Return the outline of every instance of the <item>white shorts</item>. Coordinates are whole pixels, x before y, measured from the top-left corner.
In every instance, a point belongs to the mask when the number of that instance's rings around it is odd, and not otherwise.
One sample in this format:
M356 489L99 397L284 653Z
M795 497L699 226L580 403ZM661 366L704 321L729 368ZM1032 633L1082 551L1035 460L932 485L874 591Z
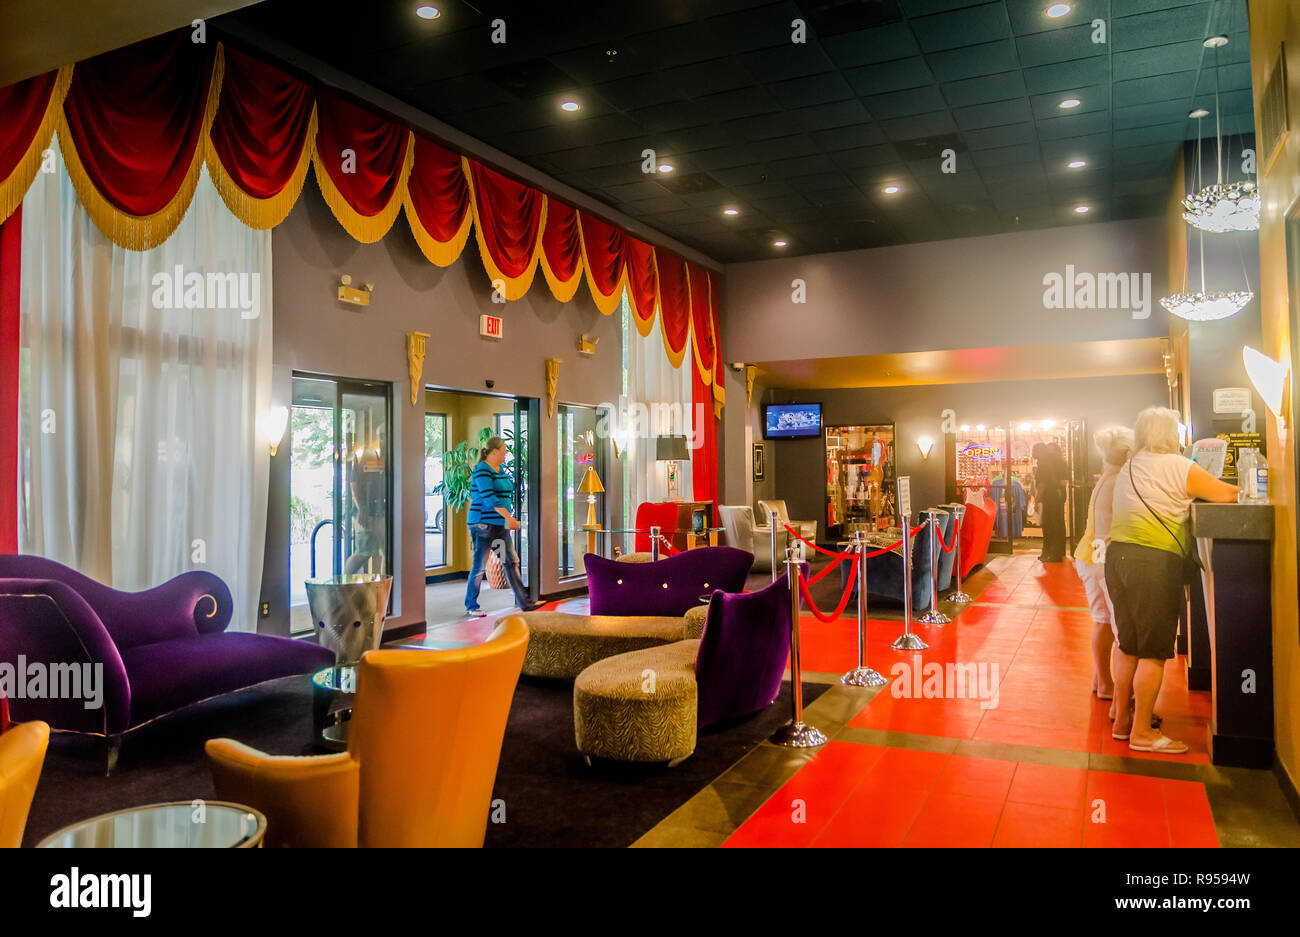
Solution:
M1095 623L1108 624L1115 630L1115 618L1105 581L1105 568L1103 564L1088 564L1076 558L1075 569L1085 588L1091 616Z

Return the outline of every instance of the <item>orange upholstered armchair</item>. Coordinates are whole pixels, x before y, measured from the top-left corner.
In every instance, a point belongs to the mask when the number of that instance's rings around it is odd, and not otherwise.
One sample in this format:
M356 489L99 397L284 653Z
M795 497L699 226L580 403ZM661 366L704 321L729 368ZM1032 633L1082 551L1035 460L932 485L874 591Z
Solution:
M43 764L50 732L48 724L38 721L17 724L0 736L0 848L18 848L21 844L29 811Z
M250 805L268 817L267 846L309 847L480 847L483 843L506 720L528 642L528 628L520 616L505 617L485 644L453 650L373 650L360 661L357 694L350 725L348 750L340 754L304 757L267 755L230 739L209 740L206 747L218 798Z

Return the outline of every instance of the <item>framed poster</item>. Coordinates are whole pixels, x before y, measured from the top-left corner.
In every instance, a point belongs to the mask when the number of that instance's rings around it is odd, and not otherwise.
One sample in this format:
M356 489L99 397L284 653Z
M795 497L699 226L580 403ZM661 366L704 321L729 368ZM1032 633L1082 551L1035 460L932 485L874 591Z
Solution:
M753 480L763 480L765 467L764 456L764 443L753 443Z

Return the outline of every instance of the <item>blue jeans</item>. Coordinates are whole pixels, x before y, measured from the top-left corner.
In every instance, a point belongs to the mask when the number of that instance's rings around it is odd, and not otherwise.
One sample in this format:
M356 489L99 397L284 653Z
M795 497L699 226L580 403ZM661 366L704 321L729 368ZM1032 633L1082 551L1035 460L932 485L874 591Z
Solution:
M480 523L469 526L473 545L473 561L467 585L465 606L468 613L479 609L479 594L489 551L496 551L503 564L507 578L520 608L528 609L532 604L521 578L519 559L514 547L513 540L505 526Z

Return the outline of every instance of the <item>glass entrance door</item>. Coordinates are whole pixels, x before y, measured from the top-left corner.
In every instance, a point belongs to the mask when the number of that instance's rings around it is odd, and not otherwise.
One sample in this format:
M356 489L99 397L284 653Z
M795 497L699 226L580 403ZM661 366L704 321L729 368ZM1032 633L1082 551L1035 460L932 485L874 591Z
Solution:
M354 573L392 574L390 385L302 375L293 376L290 496L291 532L290 567L290 633L310 632L312 625L306 603L305 580L312 577Z

